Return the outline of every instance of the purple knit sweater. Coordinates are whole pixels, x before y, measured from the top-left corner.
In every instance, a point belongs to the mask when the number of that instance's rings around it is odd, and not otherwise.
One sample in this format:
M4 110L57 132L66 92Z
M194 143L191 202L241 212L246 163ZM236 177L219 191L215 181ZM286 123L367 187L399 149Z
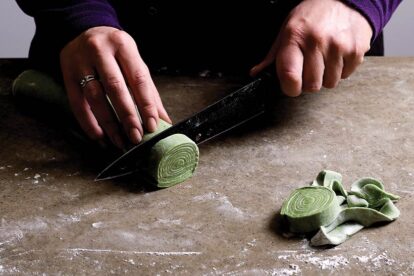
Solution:
M136 23L143 17L133 10L133 14L128 0L67 0L63 1L47 0L40 1L26 0L16 0L23 11L29 15L34 17L36 25L36 32L28 55L35 64L48 70L57 70L59 52L68 42L87 29L96 26L110 26L134 33L134 28L146 29L146 22ZM374 30L373 47L375 47L375 38L379 37L384 27L402 0L342 0L365 16ZM275 11L284 11L277 16L282 17L287 15L293 4L287 5L286 2L298 4L301 0L285 1L256 1L244 5L246 9L253 14L256 10L257 19L262 17L261 11L269 10L266 5L270 3L274 6L279 5L283 7L276 7ZM141 0L136 5L146 10L145 15L162 14L172 9L177 4L173 1L151 0ZM218 5L210 11L221 11L226 9L223 5L228 5L227 10L233 16L238 14L240 2L224 4L219 1L210 0L208 5ZM178 18L169 18L170 22L178 20L190 13L186 12ZM195 1L190 1L181 7L187 7L189 3ZM260 6L258 10L251 6ZM137 18L130 19L131 14ZM213 20L217 22L216 18L210 16ZM229 22L228 16L224 22ZM168 28L169 23L163 25ZM198 4L204 5L200 1ZM259 54L263 56L264 52Z

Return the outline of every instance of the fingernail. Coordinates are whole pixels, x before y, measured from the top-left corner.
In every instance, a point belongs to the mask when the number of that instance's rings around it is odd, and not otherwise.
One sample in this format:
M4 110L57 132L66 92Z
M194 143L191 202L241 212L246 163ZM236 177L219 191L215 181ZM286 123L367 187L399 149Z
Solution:
M130 141L135 144L138 144L142 139L142 138L141 134L137 128L131 128L129 134Z
M157 123L155 119L156 118L151 117L147 119L147 128L149 132L152 132L156 131L157 127Z
M119 134L115 134L117 135L114 135L113 140L115 144L118 148L122 149L124 148L124 144L122 139L120 135Z

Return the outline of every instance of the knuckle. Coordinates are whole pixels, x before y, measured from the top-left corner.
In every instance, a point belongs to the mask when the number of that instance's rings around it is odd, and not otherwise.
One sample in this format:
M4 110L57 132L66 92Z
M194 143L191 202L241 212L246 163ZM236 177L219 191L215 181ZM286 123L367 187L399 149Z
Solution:
M145 99L140 101L140 112L148 116L155 116L156 114L156 107L155 103L149 100L150 99Z
M280 79L287 83L298 84L301 82L301 78L297 73L292 70L286 69L284 69L280 71L279 74Z
M101 51L102 43L101 39L99 36L95 35L90 35L86 37L85 38L85 43L88 49L93 52L99 52Z
M133 85L138 87L142 86L146 84L150 78L150 76L148 68L145 66L143 69L139 70L136 71L132 73L132 83Z
M125 129L129 129L133 127L136 127L141 124L140 123L137 115L135 114L130 113L126 113L122 118L122 124L123 124Z
M293 39L303 37L303 29L302 24L294 22L295 21L289 21L286 25L284 29L284 32L287 37Z
M325 34L321 31L317 29L310 29L307 35L307 46L309 46L311 48L319 48L323 45L327 43L326 42L329 38L329 36Z
M107 76L104 81L104 86L107 93L112 94L117 94L121 93L123 87L124 81L119 78L115 76Z
M345 41L340 37L334 36L331 41L331 45L333 48L335 52L340 53L346 53L350 51L348 43Z
M292 97L296 97L300 95L301 93L301 84L302 80L300 76L295 72L291 70L285 69L283 69L278 71L278 75L281 81L281 85L283 90L285 94Z
M358 55L356 58L356 62L359 66L360 65L364 62L364 55Z
M364 58L364 54L365 54L362 50L358 49L353 49L349 55L350 58L354 64L359 65L363 63Z
M109 40L119 47L123 47L126 43L127 44L131 42L131 40L129 36L126 32L119 30L115 30L109 34Z
M368 43L364 46L363 50L364 49L363 51L365 56L365 52L366 53L371 50L371 46L370 43Z

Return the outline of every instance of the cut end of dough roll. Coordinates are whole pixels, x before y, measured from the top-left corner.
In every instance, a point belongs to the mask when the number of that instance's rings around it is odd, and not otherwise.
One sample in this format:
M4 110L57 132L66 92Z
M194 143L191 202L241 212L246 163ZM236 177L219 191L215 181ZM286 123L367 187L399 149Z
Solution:
M334 220L340 211L340 207L335 194L332 190L326 187L318 186L309 186L294 190L287 200L283 204L281 212L282 216L286 217L289 223L289 230L293 233L305 233L318 230L320 226L326 225Z
M157 142L151 150L148 166L148 172L150 176L150 181L158 187L161 188L167 188L182 182L190 178L193 174L198 164L199 156L199 151L197 145L188 137L182 134L174 134Z

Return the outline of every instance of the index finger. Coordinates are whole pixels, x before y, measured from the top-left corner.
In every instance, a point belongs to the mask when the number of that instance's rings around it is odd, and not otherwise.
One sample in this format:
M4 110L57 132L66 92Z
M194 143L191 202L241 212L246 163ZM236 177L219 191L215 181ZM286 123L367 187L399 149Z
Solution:
M114 107L116 113L123 127L131 142L138 143L141 139L143 132L139 118L135 108L135 104L126 85L123 75L115 58L110 55L101 55L96 61L96 68L101 79L102 84Z
M153 132L156 130L159 117L157 106L156 98L155 96L158 92L153 82L148 68L142 59L138 51L137 47L121 47L116 54L116 57L120 65L129 85L141 116L144 124L148 131Z

